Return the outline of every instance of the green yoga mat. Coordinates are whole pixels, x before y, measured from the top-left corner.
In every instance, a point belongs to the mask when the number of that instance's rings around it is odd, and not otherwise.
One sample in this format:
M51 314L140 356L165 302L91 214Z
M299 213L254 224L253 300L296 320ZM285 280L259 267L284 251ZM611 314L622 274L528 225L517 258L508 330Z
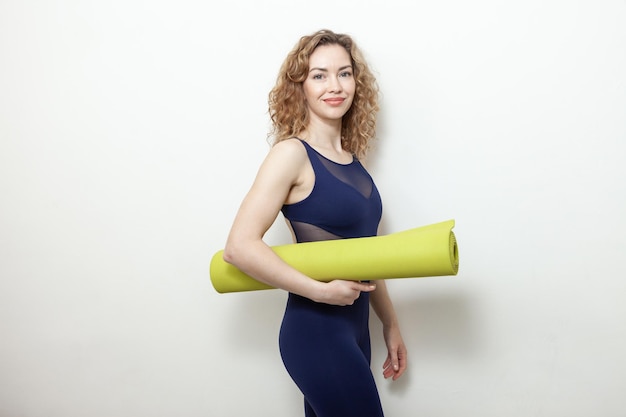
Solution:
M442 222L381 236L298 243L271 247L282 259L293 267L311 278L321 281L329 281L334 279L353 280L368 280L456 275L458 271L459 261L457 241L452 229L455 224L454 219ZM215 289L220 293L260 290L274 288L247 275L234 266L225 262L222 257L223 250L219 250L212 258L210 265L210 278Z

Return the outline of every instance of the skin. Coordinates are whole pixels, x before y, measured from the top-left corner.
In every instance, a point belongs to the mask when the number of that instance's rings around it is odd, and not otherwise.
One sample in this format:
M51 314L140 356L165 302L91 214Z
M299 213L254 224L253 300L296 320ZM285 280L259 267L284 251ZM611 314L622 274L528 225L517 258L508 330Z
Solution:
M335 280L326 283L312 279L296 270L283 261L263 240L263 236L275 221L283 204L291 204L302 200L312 192L315 179L306 151L297 139L288 139L274 145L261 165L252 186L242 202L234 221L224 249L224 259L259 281L308 298L316 302L342 306L352 305L362 292L370 292L370 303L383 325L383 335L387 346L388 354L383 366L383 377L397 380L407 368L407 351L401 335L397 317L383 279L373 283L363 283L355 281ZM349 109L354 98L355 84L350 56L344 48L338 45L325 45L317 48L310 57L308 78L302 84L311 123L299 136L327 158L343 164L350 163L354 157L341 147L341 129L342 117Z

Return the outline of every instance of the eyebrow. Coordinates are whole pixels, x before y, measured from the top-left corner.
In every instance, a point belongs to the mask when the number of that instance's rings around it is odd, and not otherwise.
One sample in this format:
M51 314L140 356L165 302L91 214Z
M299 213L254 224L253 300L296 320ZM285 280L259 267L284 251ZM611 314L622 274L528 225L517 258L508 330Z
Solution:
M317 70L319 71L328 72L328 69L324 68L316 67L310 69L309 73ZM344 69L352 68L352 65L346 65L344 66L339 68L339 71L346 70Z

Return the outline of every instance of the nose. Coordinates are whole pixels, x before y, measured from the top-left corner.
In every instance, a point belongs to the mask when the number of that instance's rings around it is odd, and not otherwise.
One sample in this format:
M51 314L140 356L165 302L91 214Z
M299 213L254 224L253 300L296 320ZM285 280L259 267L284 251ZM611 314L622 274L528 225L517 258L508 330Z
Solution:
M341 83L338 77L336 76L330 76L332 77L328 77L328 86L327 88L330 93L337 93L342 91L342 88Z

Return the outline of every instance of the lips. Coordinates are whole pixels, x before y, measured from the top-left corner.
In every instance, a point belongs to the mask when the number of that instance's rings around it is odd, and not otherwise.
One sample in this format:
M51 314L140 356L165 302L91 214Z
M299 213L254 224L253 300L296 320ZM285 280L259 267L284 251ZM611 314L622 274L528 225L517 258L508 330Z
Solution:
M338 106L342 104L345 100L344 98L328 98L330 99L325 99L324 102L332 106Z

